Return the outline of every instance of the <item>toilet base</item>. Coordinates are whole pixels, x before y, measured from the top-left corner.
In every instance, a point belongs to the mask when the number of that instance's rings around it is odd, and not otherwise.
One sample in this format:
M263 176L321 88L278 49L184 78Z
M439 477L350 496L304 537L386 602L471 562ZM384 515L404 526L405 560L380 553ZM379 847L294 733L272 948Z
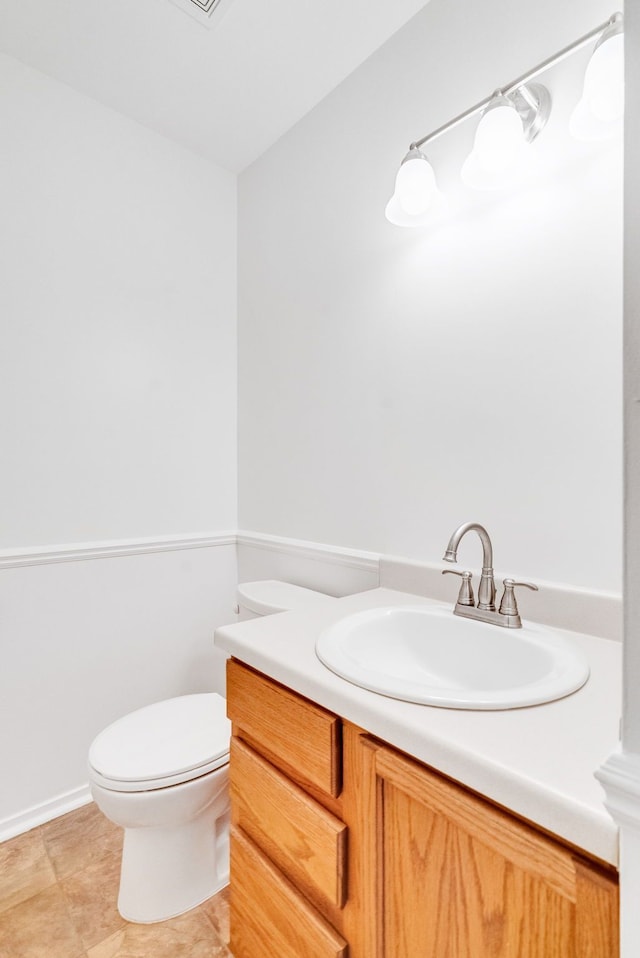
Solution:
M125 920L136 923L153 923L169 919L188 911L205 901L226 886L229 881L229 828L228 813L221 816L215 806L209 806L195 820L175 826L125 828L118 907L118 911Z

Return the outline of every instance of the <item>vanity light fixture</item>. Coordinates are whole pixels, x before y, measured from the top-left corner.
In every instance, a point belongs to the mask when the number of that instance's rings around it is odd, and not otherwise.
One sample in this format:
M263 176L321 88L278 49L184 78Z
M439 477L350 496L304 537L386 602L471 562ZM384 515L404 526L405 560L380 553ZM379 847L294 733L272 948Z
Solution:
M461 177L465 184L476 189L501 189L508 181L508 176L515 171L528 143L532 142L546 124L551 108L551 98L547 89L539 84L524 84L508 95L497 91L483 112L476 131L474 145L462 168Z
M395 192L399 206L403 212L409 215L419 215L425 213L432 203L437 189L434 170L425 154L416 147L412 147L403 159L396 177Z
M570 131L575 138L581 140L596 140L609 138L617 133L621 127L624 110L624 47L622 14L615 14L597 42L585 72L583 94L581 99L573 111L570 122Z
M444 197L438 188L434 170L426 155L413 144L402 161L396 177L394 194L388 202L385 214L388 220L396 225L407 226L428 222L444 208Z
M609 132L621 122L623 103L622 45L623 15L616 12L605 22L437 129L412 143L398 171L394 193L386 208L385 215L390 222L402 226L423 226L432 219L432 214L444 199L437 187L435 173L421 148L470 118L481 114L473 149L462 169L463 183L477 189L497 189L507 185L527 143L531 143L545 126L551 110L551 97L545 86L532 82L542 73L595 40L596 46L585 75L584 95L572 119L571 130L584 128L585 112L596 117L596 126Z

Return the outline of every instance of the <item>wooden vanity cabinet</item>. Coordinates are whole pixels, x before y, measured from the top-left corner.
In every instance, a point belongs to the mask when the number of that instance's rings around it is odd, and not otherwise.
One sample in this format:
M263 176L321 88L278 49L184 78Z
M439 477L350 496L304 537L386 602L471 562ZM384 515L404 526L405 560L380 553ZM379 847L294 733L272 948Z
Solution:
M231 816L231 950L235 958L348 958L348 945L342 934L342 911L347 895L347 827L341 819L342 763L341 722L339 718L232 659L227 666L228 713L233 725L230 766Z
M357 941L362 940L362 950L351 955L372 958L618 958L618 881L614 870L602 867L461 786L368 736L360 736L360 803L361 853L367 862L360 899L371 904L366 915L354 916Z
M253 670L231 660L228 675L228 704L233 726L231 765L232 831L231 912L231 949L235 958L613 958L619 958L617 875L475 794Z

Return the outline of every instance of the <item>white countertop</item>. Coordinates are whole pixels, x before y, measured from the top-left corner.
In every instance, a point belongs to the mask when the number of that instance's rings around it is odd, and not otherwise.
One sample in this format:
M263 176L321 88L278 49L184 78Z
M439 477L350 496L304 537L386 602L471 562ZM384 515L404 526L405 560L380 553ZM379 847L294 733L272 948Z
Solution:
M308 612L287 612L218 628L214 644L240 660L429 765L602 860L616 865L618 861L617 828L603 805L604 792L593 774L617 747L621 709L621 646L617 642L565 631L561 634L580 647L590 663L591 675L585 686L576 693L546 705L499 711L456 710L407 703L361 689L332 673L315 655L315 640L323 629L348 614L377 606L435 604L432 600L381 588L345 597Z

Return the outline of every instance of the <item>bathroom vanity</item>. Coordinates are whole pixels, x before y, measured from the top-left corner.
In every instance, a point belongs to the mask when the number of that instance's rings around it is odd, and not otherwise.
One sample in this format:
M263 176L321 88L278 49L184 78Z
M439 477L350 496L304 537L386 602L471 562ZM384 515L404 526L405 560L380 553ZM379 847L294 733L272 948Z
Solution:
M564 958L614 958L618 953L616 835L593 772L616 745L620 648L615 643L576 635L589 659L593 675L585 687L573 695L545 706L486 713L433 708L389 699L350 685L323 667L314 654L317 634L340 617L362 608L425 601L384 589L336 600L336 607L311 614L287 613L218 630L215 641L235 657L228 663L228 711L234 727L231 751L232 842L231 865L231 947L235 958L261 958L266 954L292 958Z

